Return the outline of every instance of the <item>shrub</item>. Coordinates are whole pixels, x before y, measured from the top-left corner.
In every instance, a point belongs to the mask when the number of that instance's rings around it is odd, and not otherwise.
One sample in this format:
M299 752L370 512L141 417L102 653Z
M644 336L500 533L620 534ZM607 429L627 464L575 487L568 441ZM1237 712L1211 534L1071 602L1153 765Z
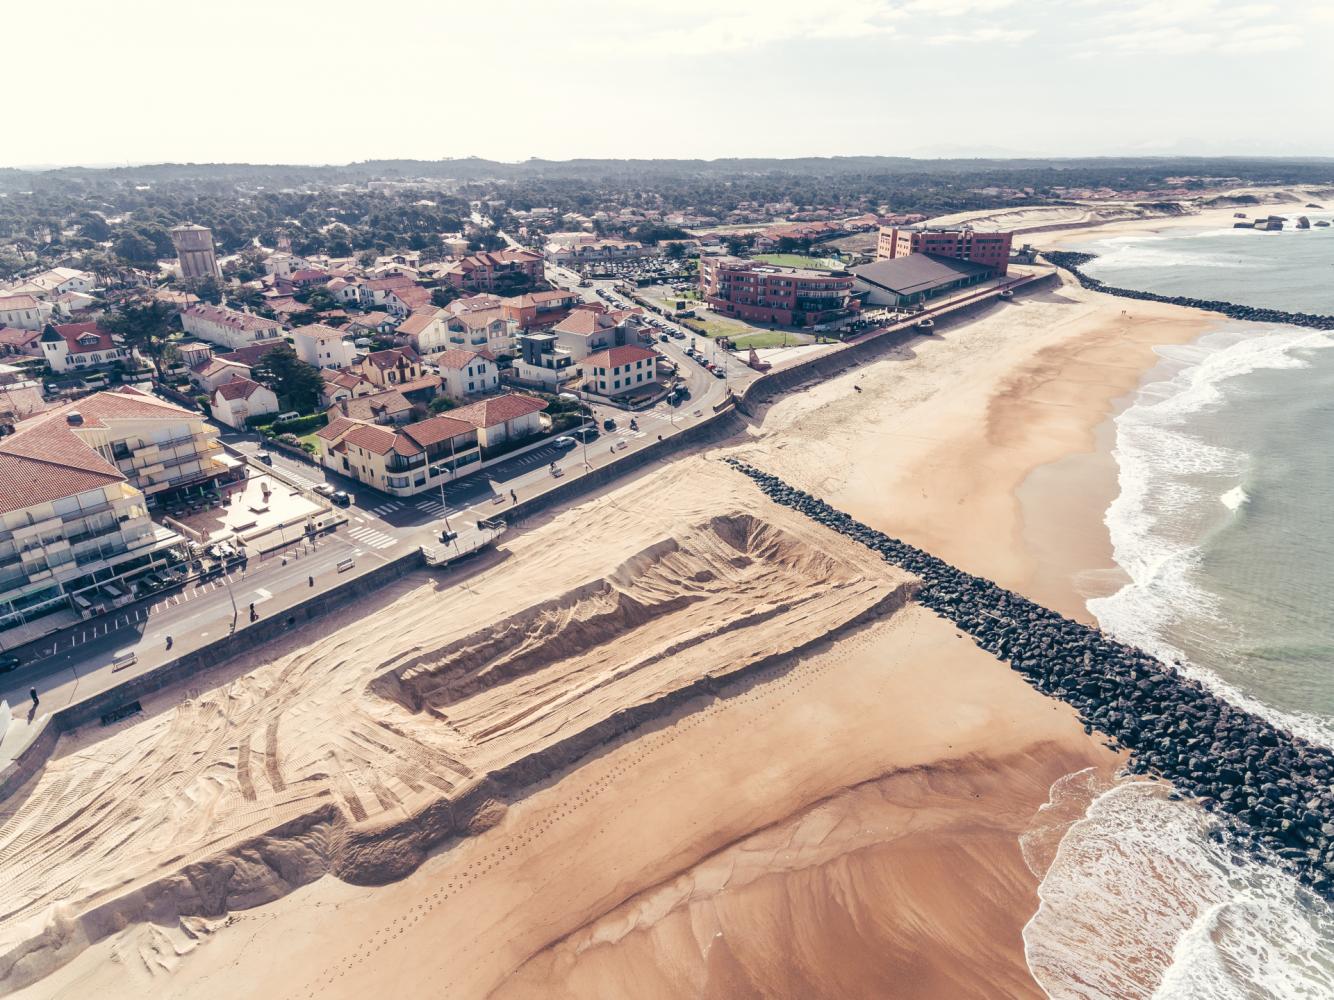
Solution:
M285 435L289 434L294 436L306 434L324 427L327 423L327 413L317 413L272 423L270 427L274 432Z

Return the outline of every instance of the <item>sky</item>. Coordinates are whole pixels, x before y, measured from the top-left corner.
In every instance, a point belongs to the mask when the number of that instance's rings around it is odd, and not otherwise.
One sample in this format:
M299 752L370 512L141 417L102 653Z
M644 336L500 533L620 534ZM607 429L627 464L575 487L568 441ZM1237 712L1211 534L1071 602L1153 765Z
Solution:
M7 3L1 15L8 78L28 94L8 107L31 124L0 141L0 166L174 162L341 163L384 158L767 157L853 155L963 156L1200 155L1334 155L1327 108L1334 81L1323 66L1334 47L1334 0L721 0L389 0L212 0L66 0L62 4Z

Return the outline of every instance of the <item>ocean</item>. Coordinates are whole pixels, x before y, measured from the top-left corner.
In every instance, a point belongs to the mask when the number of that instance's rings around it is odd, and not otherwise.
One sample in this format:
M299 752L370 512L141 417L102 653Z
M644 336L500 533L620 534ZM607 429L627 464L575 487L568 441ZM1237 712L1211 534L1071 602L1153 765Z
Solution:
M1334 746L1334 354L1334 334L1277 325L1235 323L1220 317L1218 325L1193 345L1160 349L1160 362L1113 421L1119 493L1105 514L1116 560L1131 582L1087 606L1105 630L1176 662L1233 701L1311 740ZM1205 811L1144 780L1093 789L1086 774L1059 783L1046 810L1061 836L1040 887L1041 907L1024 932L1029 964L1052 998L1145 997L1154 1000L1334 997L1334 911L1273 867L1231 854L1210 832L1216 823ZM1334 315L1334 227L1269 233L1228 228L1097 239L1073 248L1097 254L1087 273L1119 287ZM1041 819L1031 834L1034 844L1055 840ZM1334 212L1308 211L1310 219L1334 220ZM1069 804L1092 802L1082 813Z

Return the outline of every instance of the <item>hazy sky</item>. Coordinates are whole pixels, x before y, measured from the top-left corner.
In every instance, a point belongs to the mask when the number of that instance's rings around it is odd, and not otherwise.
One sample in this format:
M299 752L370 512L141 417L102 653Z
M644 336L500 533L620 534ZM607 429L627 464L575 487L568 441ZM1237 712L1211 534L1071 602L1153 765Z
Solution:
M868 154L923 155L1063 155L1137 153L1256 153L1334 155L1327 105L1334 88L1327 66L1334 43L1334 0L842 0L479 0L355 0L120 0L69 0L57 5L18 1L0 8L11 91L7 117L28 124L5 130L0 165L190 161L337 163L381 157L691 157Z

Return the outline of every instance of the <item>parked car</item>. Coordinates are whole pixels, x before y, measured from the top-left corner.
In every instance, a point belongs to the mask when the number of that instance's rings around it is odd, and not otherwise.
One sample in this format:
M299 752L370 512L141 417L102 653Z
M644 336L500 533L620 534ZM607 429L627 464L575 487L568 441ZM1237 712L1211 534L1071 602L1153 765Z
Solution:
M332 494L330 498L331 502L342 507L346 507L350 505L351 501L351 497L346 491L338 490Z
M15 669L20 665L21 661L20 657L15 654L5 654L0 656L0 673L9 672Z
M577 443L574 437L563 435L553 440L553 445L562 449L566 449L575 447Z
M598 436L598 430L594 427L580 427L571 432L572 436L584 442L590 441Z
M659 340L664 343L669 342L671 338L665 333L659 334Z
M713 373L716 378L721 379L726 378L726 373L724 369L720 367L713 369Z

